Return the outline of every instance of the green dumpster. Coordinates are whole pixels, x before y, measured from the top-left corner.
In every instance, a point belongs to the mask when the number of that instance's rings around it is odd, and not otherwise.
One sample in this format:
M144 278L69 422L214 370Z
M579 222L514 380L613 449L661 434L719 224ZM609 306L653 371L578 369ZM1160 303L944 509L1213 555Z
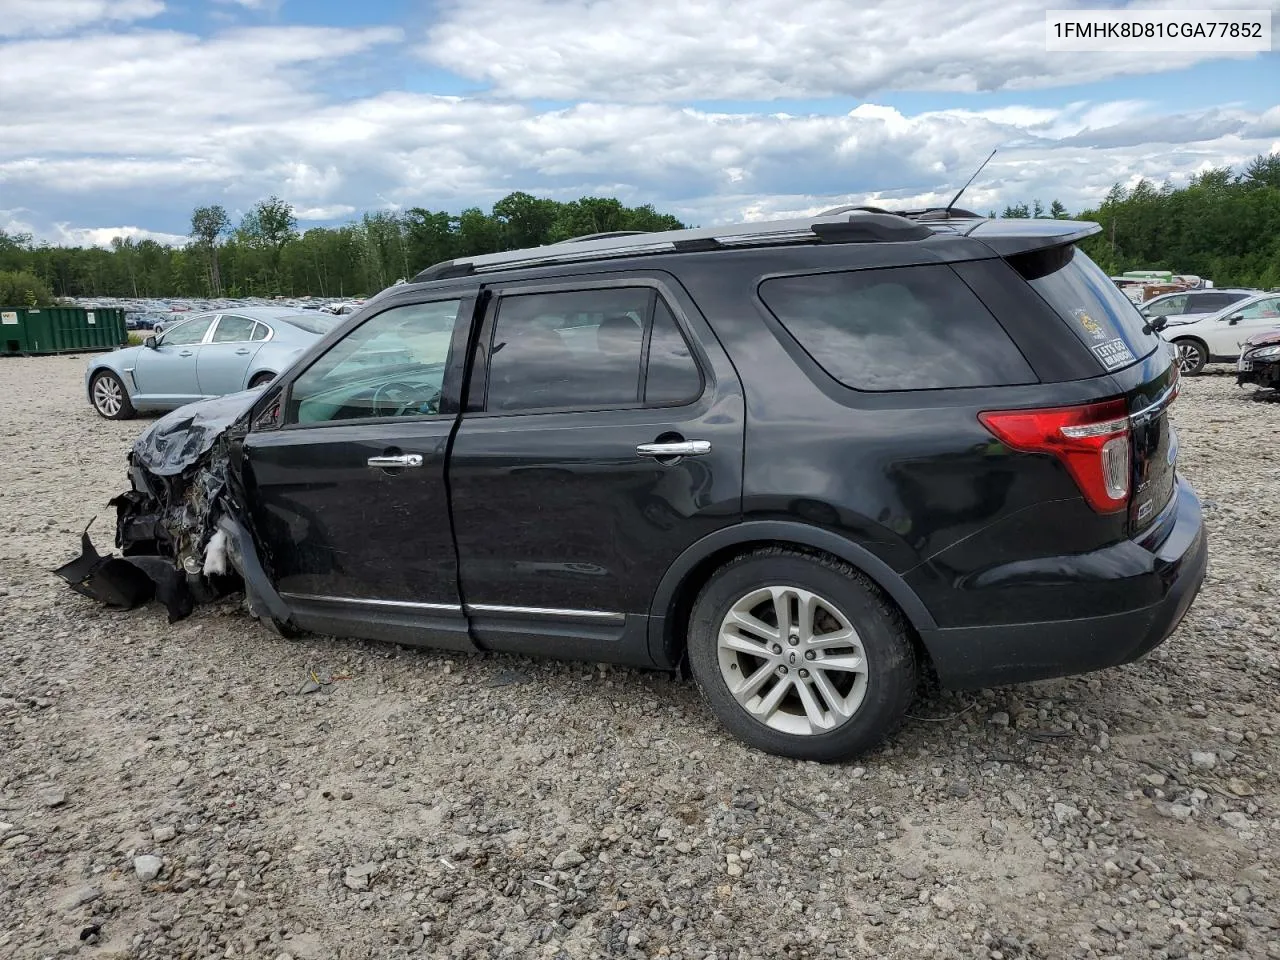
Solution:
M128 343L124 311L116 308L36 307L0 307L0 355L33 355L99 351L107 351Z

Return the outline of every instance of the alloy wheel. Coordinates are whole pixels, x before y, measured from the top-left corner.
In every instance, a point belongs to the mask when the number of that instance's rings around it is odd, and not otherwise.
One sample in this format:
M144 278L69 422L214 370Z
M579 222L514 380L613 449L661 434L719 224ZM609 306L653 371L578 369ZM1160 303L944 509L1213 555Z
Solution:
M768 586L751 591L732 605L720 624L716 648L721 675L733 699L758 721L775 730L794 735L826 734L847 722L856 714L866 695L869 673L863 644L848 618L833 603L812 592L789 586Z
M110 418L116 417L121 411L123 404L123 394L122 387L116 379L108 375L97 377L93 386L93 402L98 411L104 416Z
M1177 361L1181 372L1186 373L1194 372L1200 365L1200 351L1193 343L1177 343L1176 350Z

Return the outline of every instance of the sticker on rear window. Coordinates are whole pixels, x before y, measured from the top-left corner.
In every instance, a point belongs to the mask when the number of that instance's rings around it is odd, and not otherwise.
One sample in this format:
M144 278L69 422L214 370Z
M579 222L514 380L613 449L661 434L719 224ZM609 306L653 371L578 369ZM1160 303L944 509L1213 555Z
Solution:
M1119 339L1115 339L1095 345L1091 349L1108 370L1114 370L1128 365L1135 362L1135 358L1123 340Z
M1071 312L1084 331L1090 335L1094 340L1103 340L1106 335L1101 325L1095 320L1083 309L1074 309Z

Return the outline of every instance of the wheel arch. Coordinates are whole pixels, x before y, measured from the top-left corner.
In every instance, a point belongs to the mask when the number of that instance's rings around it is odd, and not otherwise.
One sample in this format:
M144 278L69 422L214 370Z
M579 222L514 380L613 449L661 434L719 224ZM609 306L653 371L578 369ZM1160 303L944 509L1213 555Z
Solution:
M816 526L790 521L748 521L715 531L687 548L670 566L656 589L650 609L648 642L654 663L664 668L674 668L683 661L685 648L685 623L697 595L715 570L737 555L764 547L791 547L802 551L832 556L855 567L882 590L899 608L917 635L936 628L936 622L914 591L896 571L866 548L840 535Z
M123 387L127 396L132 399L136 392L130 376L110 363L108 358L102 358L90 364L86 372L84 384L86 398L92 404L92 388L95 378L103 373L109 373L116 377Z
M1206 357L1210 356L1212 352L1209 349L1207 342L1201 337L1195 334L1188 334L1176 336L1171 339L1170 343L1175 345L1185 341L1193 342L1205 352Z

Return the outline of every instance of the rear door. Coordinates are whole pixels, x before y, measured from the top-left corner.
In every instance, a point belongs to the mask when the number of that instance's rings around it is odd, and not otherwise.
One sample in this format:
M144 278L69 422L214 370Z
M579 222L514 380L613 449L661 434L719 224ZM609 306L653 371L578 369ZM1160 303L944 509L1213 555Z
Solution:
M553 285L514 283L493 287L467 401L451 455L449 475L462 589L474 636L487 648L651 664L647 646L648 610L660 579L678 556L698 539L741 518L744 405L738 377L693 303L671 277L657 272L620 281L594 279Z
M232 314L223 314L218 318L208 342L201 347L197 362L197 378L201 392L207 396L219 396L244 389L246 374L250 364L270 333L270 328L250 318Z
M175 406L201 399L203 395L198 385L197 366L203 342L217 316L213 313L190 318L168 328L159 336L155 349L145 348L139 351L133 375L136 381L138 394L152 402Z

